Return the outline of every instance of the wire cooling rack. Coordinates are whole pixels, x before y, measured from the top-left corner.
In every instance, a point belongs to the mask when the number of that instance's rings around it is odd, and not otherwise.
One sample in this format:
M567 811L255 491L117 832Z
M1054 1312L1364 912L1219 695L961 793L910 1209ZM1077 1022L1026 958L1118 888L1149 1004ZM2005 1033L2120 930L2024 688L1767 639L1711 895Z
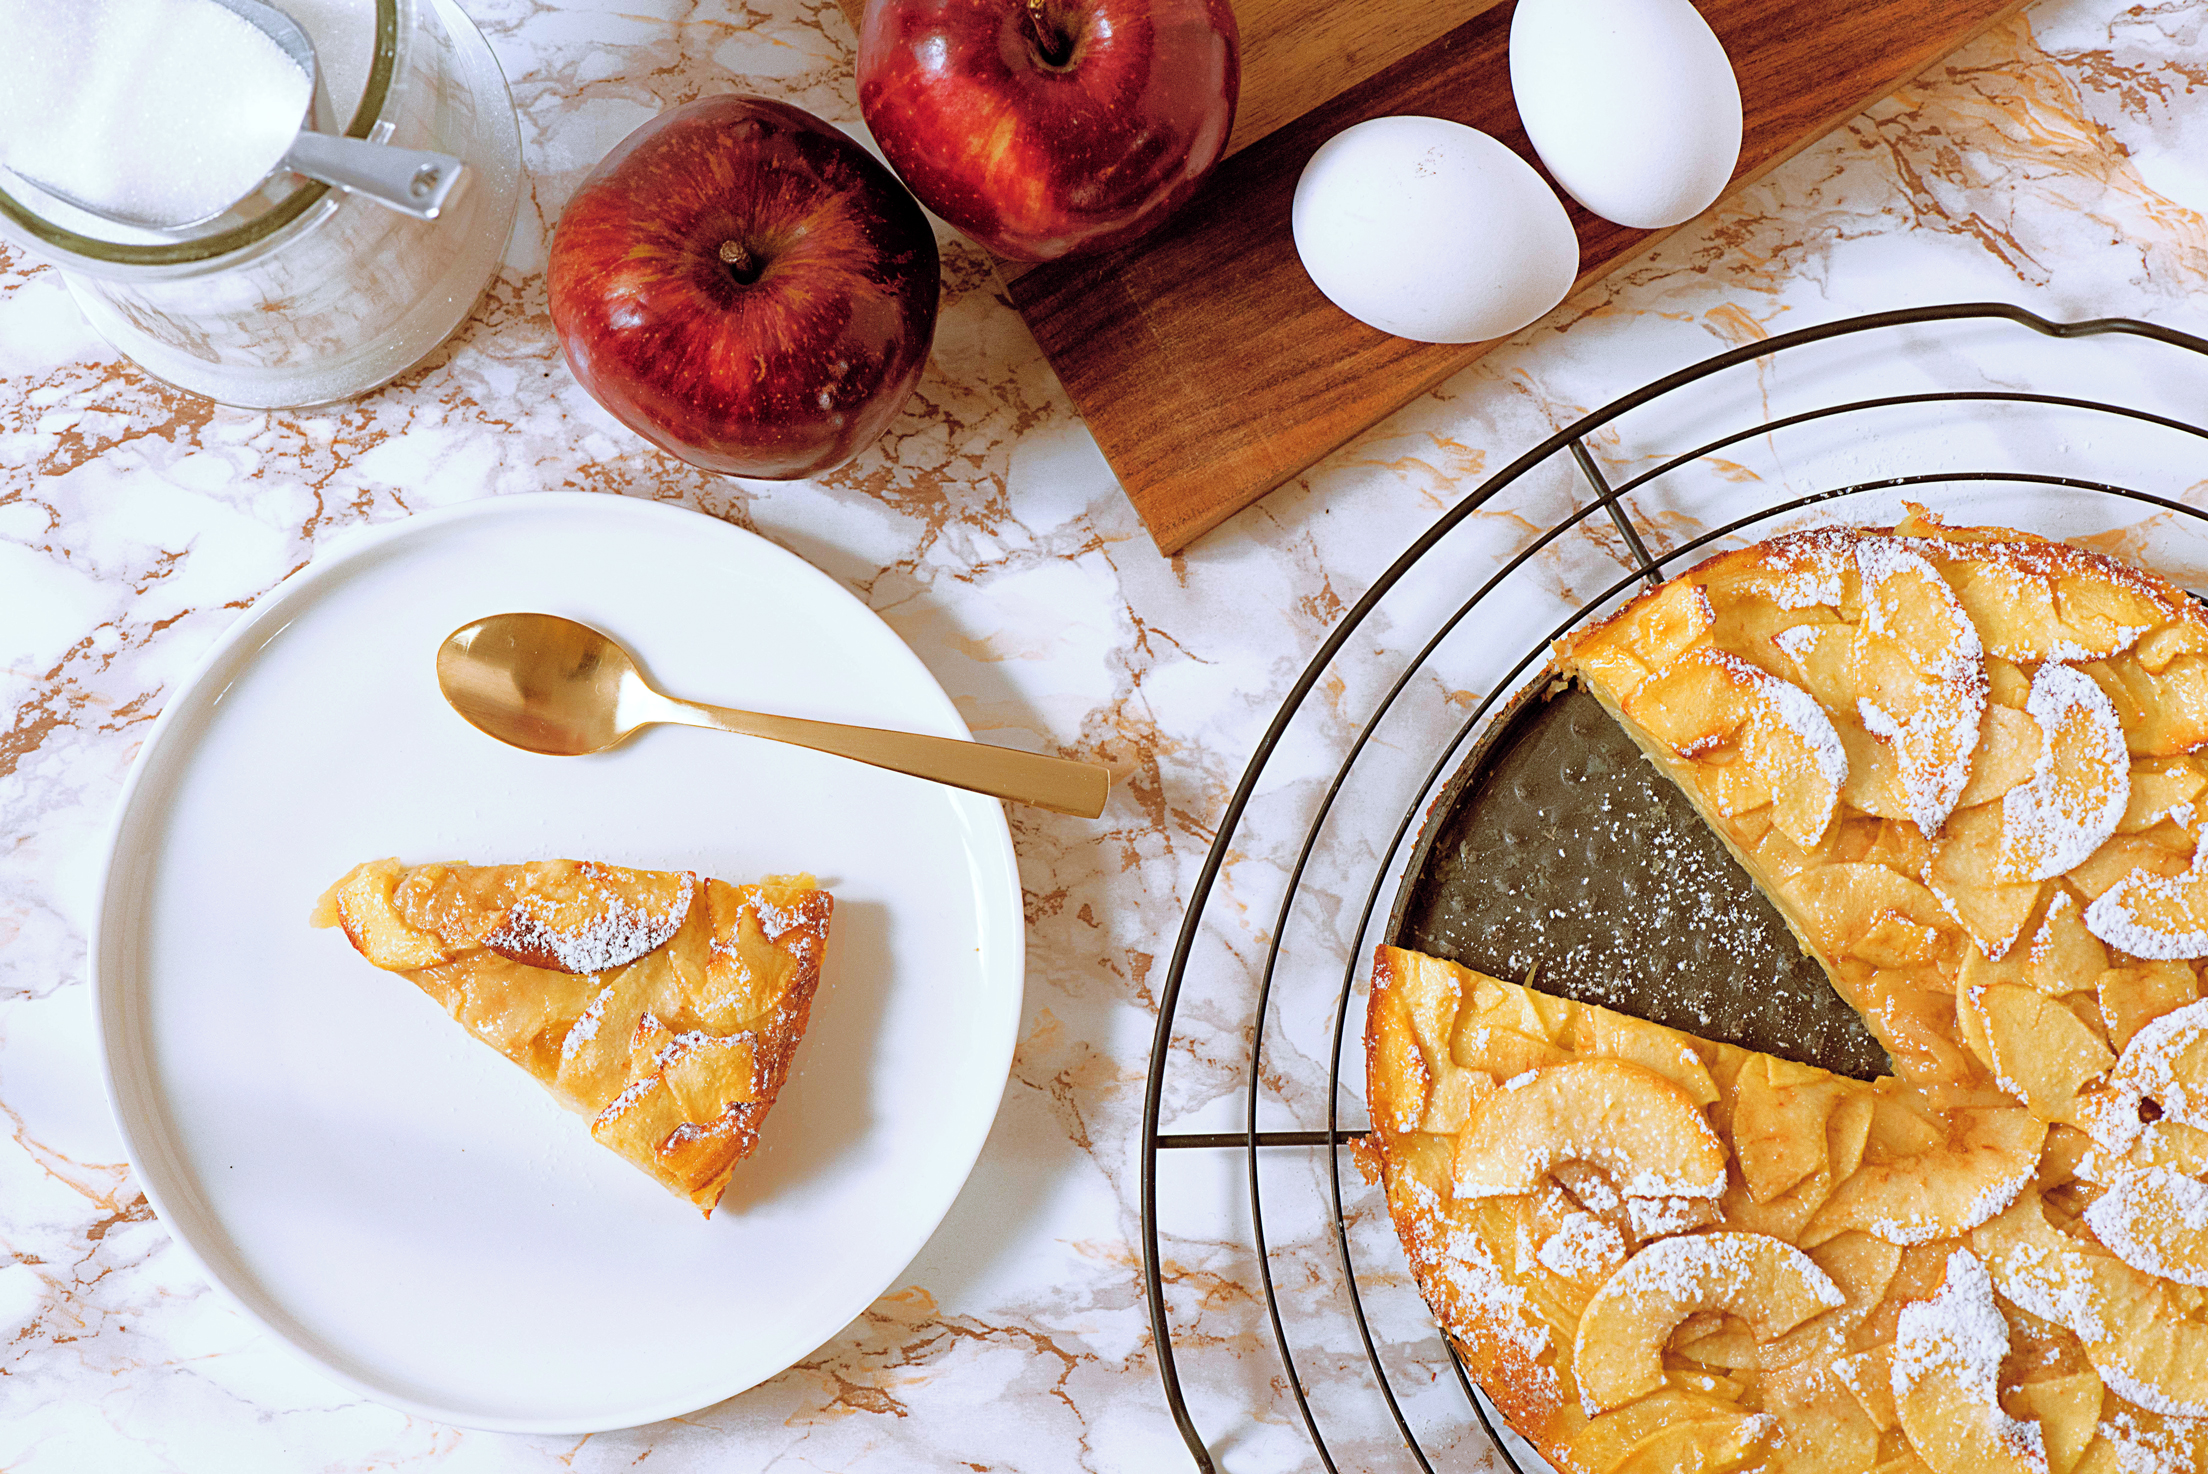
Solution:
M2135 319L2053 322L2005 303L1935 306L1856 317L1748 344L1648 384L1554 433L1458 503L1386 570L1331 632L1285 698L1223 813L1163 978L1144 1106L1141 1216L1146 1292L1163 1390L1196 1466L1352 1468L1478 1468L1491 1453L1517 1471L1546 1467L1491 1415L1411 1284L1379 1192L1343 1162L1364 1129L1361 985L1418 826L1488 718L1543 670L1550 641L1710 553L1815 521L1885 521L1915 499L1958 521L2001 522L2096 543L2199 587L2208 573L2208 430L2185 416L2208 401L2208 341ZM1165 1257L1160 1197L1245 1226L1248 1243L1184 1235ZM1253 1256L1263 1303L1221 1310Z

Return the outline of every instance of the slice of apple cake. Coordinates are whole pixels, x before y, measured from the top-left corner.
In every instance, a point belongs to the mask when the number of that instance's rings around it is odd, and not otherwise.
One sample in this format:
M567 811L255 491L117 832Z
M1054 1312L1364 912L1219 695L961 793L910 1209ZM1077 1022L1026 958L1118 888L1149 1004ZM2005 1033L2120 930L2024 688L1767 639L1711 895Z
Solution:
M710 1216L738 1162L751 1154L808 1023L834 901L807 876L774 877L741 887L685 872L644 871L570 860L501 865L434 864L411 867L387 858L358 865L328 890L315 912L315 925L340 927L368 962L409 978L475 1036L524 1068L567 1106L589 1118L591 1135Z

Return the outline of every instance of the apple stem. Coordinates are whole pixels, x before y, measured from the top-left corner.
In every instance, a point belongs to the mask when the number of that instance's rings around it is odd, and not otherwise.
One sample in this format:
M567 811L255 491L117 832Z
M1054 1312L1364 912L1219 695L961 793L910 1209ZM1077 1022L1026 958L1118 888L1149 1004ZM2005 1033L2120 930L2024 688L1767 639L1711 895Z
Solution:
M731 274L740 285L749 285L755 282L761 273L762 267L753 254L740 243L732 240L722 242L717 253L720 260L729 267Z
M1054 68L1063 68L1070 60L1074 48L1073 41L1064 28L1049 16L1049 0L1027 0L1027 14L1039 57L1045 65Z

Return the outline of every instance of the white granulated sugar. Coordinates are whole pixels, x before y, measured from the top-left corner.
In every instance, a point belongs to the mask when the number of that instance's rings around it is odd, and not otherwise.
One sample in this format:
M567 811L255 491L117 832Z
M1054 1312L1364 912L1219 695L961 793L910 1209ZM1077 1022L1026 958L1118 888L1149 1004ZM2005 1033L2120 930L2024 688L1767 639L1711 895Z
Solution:
M2144 1169L2119 1171L2109 1189L2087 1208L2084 1220L2104 1246L2136 1270L2181 1283L2208 1288L2208 1183L2184 1176L2162 1165ZM2190 1235L2192 1244L2171 1243L2173 1236Z
M2088 859L2121 823L2131 795L2127 743L2114 704L2095 680L2072 666L2048 662L2033 675L2025 712L2040 725L2044 741L2031 778L2002 795L2003 836L2006 859L2029 880L2039 881L2059 876ZM2056 771L2056 735L2073 724L2083 724L2088 792L2067 792L2065 779L2077 776Z
M1626 1248L1624 1238L1617 1228L1590 1213L1579 1212L1568 1215L1557 1230L1540 1245L1537 1254L1538 1261L1553 1273L1569 1279L1589 1280L1623 1259Z
M667 915L659 916L610 896L602 910L577 929L561 929L538 896L524 895L485 942L495 950L532 953L553 958L561 971L581 975L596 975L624 966L657 949L673 937L690 909L694 879L685 872L677 899Z
M1967 1401L1985 1408L1997 1440L2010 1448L2030 1451L2033 1462L2044 1468L2046 1459L2040 1424L2016 1420L2000 1410L1998 1398L1999 1371L2008 1347L2008 1328L1995 1303L1992 1281L1984 1265L1969 1250L1957 1249L1949 1257L1944 1284L1931 1300L1909 1303L1900 1310L1892 1360L1892 1391L1897 1400L1904 1398L1927 1376L1944 1373L1953 1377Z
M73 0L67 4L35 5L15 0L0 6L0 26L11 48L9 87L0 90L0 153L9 168L52 186L103 213L180 224L217 214L249 192L275 168L301 126L310 96L307 75L262 31L212 0Z
M2069 1265L2032 1243L2013 1245L2002 1257L2004 1294L2030 1313L2063 1326L2087 1343L2102 1341L2108 1335L2091 1277L2079 1267Z
M1858 713L1867 731L1893 748L1909 814L1926 836L1937 836L1967 783L1988 695L1983 641L1954 593L1931 562L1902 538L1867 538L1856 544L1855 557L1863 585L1864 621L1873 635L1898 638L1887 618L1885 586L1894 579L1911 576L1943 604L1955 637L1927 666L1921 656L1912 656L1931 696L1903 715L1889 712L1866 697L1858 697Z
M1502 1089L1514 1092L1531 1085L1539 1078L1540 1070L1536 1067L1527 1070L1504 1082Z
M2196 814L2195 804L2190 802L2173 805L2163 816L2183 828L2191 829L2195 822Z
M2101 894L2085 911L2087 929L2100 940L2134 956L2150 960L2185 960L2208 956L2208 928L2173 932L2157 931L2141 921L2133 905L2136 900L2174 901L2180 887L2199 879L2208 868L2208 844L2197 846L2188 872L2164 880L2144 870L2134 870Z

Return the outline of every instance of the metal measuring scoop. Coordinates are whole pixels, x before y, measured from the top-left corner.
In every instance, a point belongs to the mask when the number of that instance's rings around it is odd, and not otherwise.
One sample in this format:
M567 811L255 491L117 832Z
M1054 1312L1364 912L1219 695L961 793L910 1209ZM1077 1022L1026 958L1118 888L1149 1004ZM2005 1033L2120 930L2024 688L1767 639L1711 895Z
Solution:
M338 187L419 220L434 220L466 171L461 160L447 154L393 147L313 129L316 120L327 120L331 111L311 39L288 14L260 0L211 0L263 32L302 70L309 82L310 106L301 130L275 166ZM185 220L157 219L89 203L35 175L15 171L49 195L87 213L130 227L174 232L216 218L222 210Z

